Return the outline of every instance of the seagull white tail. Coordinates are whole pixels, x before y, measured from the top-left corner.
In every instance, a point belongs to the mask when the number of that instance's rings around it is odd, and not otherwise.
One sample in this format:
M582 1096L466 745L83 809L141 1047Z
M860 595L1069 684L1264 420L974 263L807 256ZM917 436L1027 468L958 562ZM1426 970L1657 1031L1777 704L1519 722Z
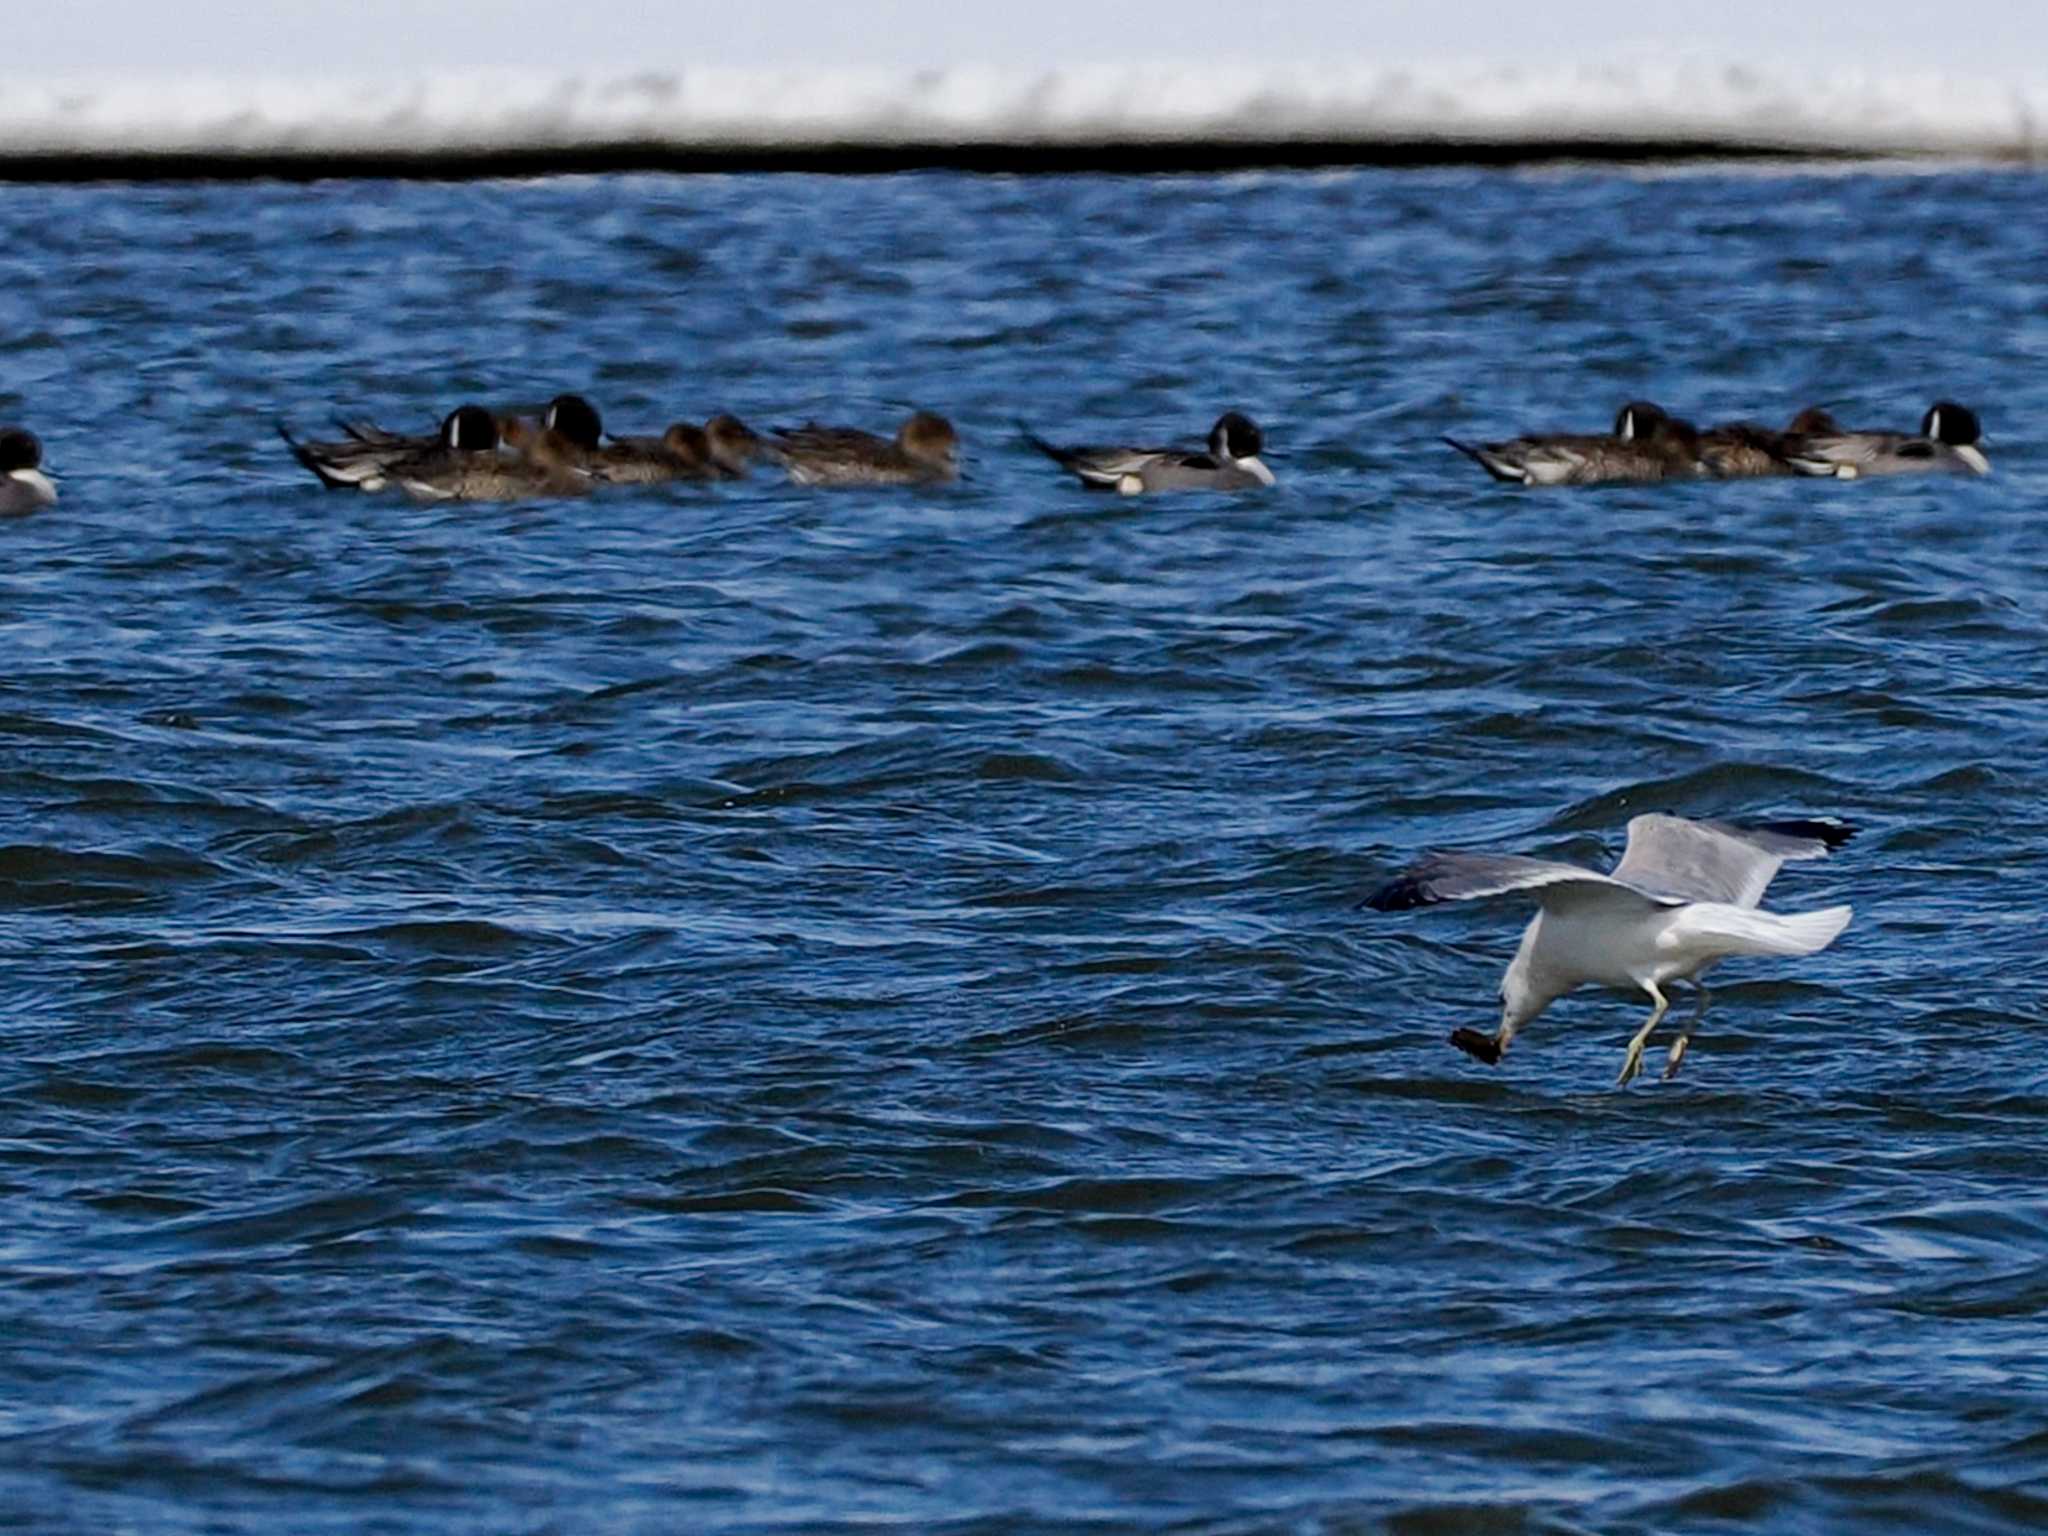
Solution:
M1842 906L1796 914L1779 914L1716 903L1698 903L1684 909L1674 925L1675 935L1689 948L1696 947L1720 954L1805 955L1825 950L1848 925L1853 908Z

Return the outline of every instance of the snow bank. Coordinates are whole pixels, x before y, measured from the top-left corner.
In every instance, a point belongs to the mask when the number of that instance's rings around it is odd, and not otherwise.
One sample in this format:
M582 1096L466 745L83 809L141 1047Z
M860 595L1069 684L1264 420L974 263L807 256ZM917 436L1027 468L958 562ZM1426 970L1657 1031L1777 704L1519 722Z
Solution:
M2048 79L1993 84L1954 76L1849 72L1803 75L1706 62L1622 62L1551 68L1299 64L1293 67L1098 64L1039 71L962 68L926 71L696 68L614 76L478 73L391 80L89 78L0 84L0 159L78 155L428 156L500 151L547 154L626 144L687 154L836 147L1354 143L1368 160L1375 146L1422 143L1522 146L1602 142L1863 154L1927 154L2035 159Z

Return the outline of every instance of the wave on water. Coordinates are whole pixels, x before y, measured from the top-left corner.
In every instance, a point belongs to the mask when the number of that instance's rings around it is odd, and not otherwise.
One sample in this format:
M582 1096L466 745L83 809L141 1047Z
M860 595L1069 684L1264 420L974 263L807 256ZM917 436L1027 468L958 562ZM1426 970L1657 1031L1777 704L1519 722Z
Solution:
M1045 70L969 67L921 70L709 67L612 75L482 71L393 79L87 77L11 85L0 93L0 163L64 156L453 156L506 153L569 155L622 146L709 158L829 147L886 151L921 145L1016 147L1293 144L1355 147L1361 160L1397 146L1683 148L1690 152L1927 155L2032 159L2041 153L2037 125L2048 105L2048 77L1994 81L1954 74L1775 69L1700 58L1547 64L1088 64Z

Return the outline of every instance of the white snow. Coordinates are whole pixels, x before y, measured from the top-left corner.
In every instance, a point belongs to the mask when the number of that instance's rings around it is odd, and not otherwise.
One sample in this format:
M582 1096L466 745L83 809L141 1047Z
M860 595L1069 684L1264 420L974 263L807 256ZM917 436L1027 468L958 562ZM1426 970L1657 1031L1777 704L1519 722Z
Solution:
M1590 139L2031 158L2043 152L2040 123L2048 116L2048 77L1990 87L1978 77L1856 69L1807 73L1709 61L1620 60L1575 65L1095 63L1050 68L700 67L632 72L453 71L406 79L127 75L37 82L17 75L0 88L0 156L61 153L432 153L485 149L549 151L625 142L683 150L840 144L882 146L929 141L992 145L1330 140L1362 144L1416 139L1528 144Z

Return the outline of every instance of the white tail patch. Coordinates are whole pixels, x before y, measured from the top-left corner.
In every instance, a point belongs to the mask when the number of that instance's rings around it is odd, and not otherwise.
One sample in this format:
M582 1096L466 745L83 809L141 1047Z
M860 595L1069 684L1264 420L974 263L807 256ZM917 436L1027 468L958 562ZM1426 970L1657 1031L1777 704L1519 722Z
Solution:
M1681 947L1715 955L1755 954L1766 955L1807 955L1827 948L1850 922L1853 909L1847 905L1798 914L1779 914L1716 903L1697 903L1684 909L1667 931L1672 942Z

